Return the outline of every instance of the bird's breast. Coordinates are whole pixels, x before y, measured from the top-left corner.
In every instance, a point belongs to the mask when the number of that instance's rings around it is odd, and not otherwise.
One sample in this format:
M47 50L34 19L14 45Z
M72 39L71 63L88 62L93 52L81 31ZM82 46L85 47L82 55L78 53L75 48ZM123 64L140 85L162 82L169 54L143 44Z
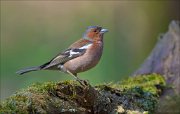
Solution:
M65 63L64 66L66 69L73 73L77 73L85 71L90 69L95 66L96 66L100 59L102 54L103 48L103 42L98 42L96 43L95 43L87 49L85 53L83 53L85 54L81 56L71 60Z

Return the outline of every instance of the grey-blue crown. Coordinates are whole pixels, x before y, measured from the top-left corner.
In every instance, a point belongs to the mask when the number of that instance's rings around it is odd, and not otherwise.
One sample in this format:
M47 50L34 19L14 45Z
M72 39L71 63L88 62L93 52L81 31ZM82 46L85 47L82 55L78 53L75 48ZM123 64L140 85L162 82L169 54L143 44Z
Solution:
M87 30L88 29L97 28L103 28L99 26L88 26Z

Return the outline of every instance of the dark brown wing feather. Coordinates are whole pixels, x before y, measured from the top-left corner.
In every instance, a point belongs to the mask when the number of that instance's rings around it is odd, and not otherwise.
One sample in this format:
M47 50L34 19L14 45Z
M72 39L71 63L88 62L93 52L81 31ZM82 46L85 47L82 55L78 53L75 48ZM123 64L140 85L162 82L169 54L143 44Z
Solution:
M87 41L89 40L80 39L80 40L74 43L66 50L54 57L50 62L46 63L43 65L42 64L42 69L50 69L52 67L62 64L66 63L66 62L82 55L86 52L86 49L78 49L81 47L91 42ZM77 52L76 54L70 55L70 51Z

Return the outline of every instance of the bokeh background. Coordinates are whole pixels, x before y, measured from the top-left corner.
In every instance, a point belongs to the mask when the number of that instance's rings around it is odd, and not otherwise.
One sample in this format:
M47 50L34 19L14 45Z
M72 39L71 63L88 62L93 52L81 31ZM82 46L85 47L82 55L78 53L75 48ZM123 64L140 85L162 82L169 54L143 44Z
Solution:
M80 78L89 80L94 85L106 82L116 82L125 78L133 73L141 64L151 51L155 44L159 35L167 31L167 27L171 20L180 20L179 10L180 11L179 1L167 1L169 0L161 1L127 1L121 0L123 1L1 1L1 24L0 22L1 31L1 92L0 96L2 100L9 96L19 89L24 88L36 82L67 80L73 79L71 76L57 71L43 71L33 72L20 76L14 73L18 70L25 67L39 65L45 63L61 51L65 49L72 43L80 38L87 27L91 25L99 25L110 30L106 35L105 33L104 44L104 52L100 63L94 68L86 72L79 74Z

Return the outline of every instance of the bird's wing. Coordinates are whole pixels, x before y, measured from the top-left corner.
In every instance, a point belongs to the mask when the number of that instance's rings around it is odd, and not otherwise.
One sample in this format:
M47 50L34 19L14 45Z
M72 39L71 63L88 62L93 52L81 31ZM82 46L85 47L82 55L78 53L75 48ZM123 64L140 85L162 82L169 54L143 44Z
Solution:
M83 55L89 47L90 46L93 44L89 42L90 43L85 42L87 43L84 43L84 46L82 43L79 47L79 45L75 46L72 46L77 43L77 42L73 44L68 48L68 49L59 54L55 57L49 62L44 67L43 65L43 69L47 69L54 66L61 64L65 64L64 63L75 58Z

